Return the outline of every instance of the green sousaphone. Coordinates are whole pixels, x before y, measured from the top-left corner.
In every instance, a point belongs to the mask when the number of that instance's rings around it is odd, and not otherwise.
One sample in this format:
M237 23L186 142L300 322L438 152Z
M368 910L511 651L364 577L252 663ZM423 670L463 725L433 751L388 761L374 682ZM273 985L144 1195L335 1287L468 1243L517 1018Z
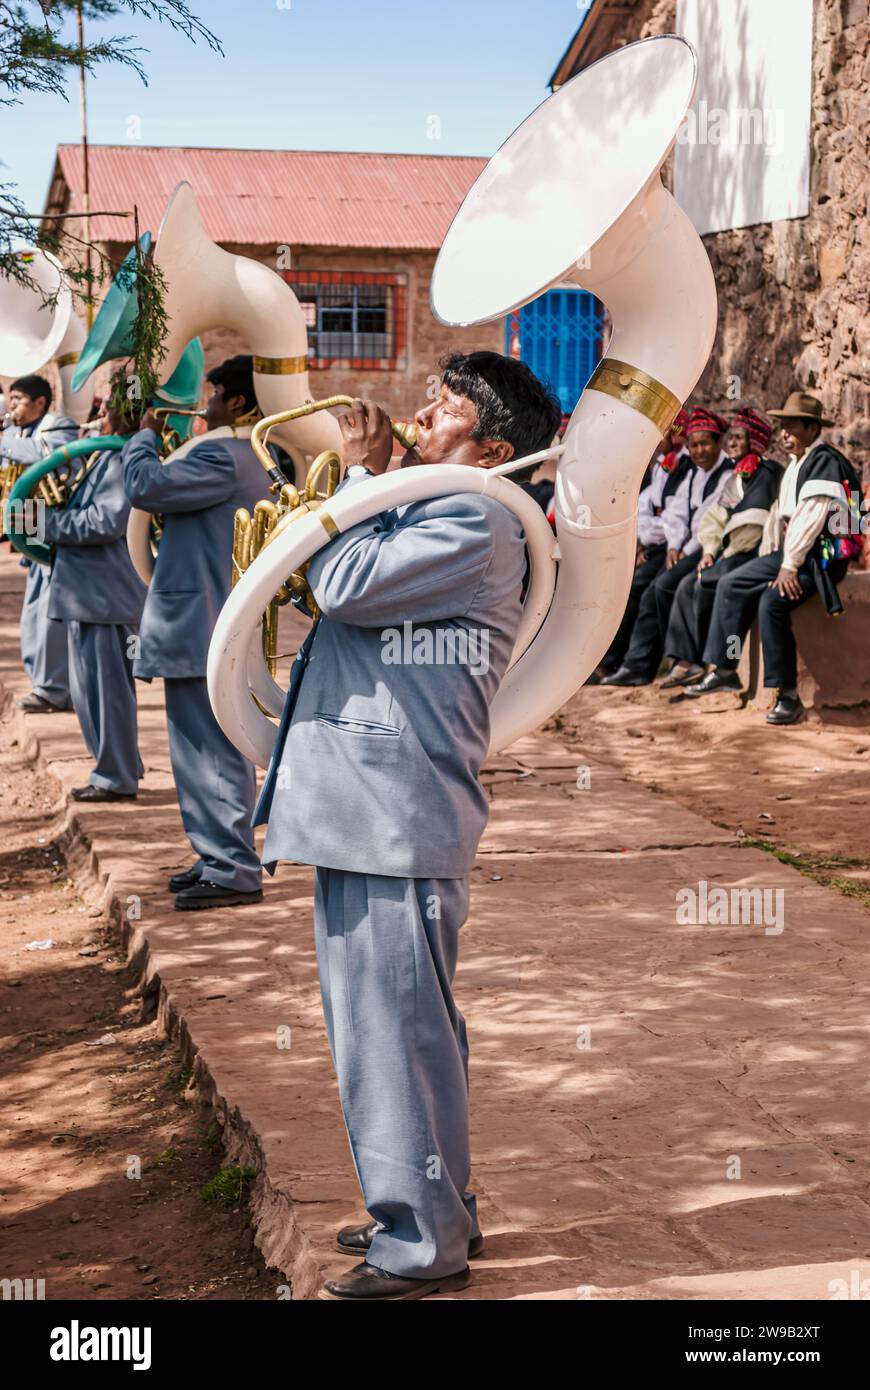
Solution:
M42 511L47 506L64 506L88 473L93 458L106 451L120 451L130 436L105 435L89 437L71 441L25 469L10 490L3 517L4 529L12 545L27 559L47 566L51 559L51 549L40 537ZM85 460L77 472L71 465L78 459Z

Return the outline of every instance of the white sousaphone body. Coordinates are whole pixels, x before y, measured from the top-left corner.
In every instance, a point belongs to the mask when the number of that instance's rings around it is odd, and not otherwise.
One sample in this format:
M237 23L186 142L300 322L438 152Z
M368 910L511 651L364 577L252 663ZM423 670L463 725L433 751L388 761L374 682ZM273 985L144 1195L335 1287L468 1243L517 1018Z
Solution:
M157 235L155 262L164 275L169 326L161 372L168 380L189 341L214 328L232 329L246 342L254 358L254 385L258 404L264 416L292 409L310 400L307 364L308 340L302 309L291 287L274 271L256 260L224 251L211 240L203 228L192 186L182 181L171 194ZM301 464L323 450L339 448L341 436L336 418L325 411L275 428L271 437ZM127 541L133 563L143 581L149 583L153 573L149 514L132 508L128 523ZM225 428L194 436L164 461L178 458L203 440L233 435L232 429ZM235 437L250 437L251 427L237 427Z
M72 391L72 375L86 336L85 329L74 308L72 292L61 264L52 254L29 246L18 253L26 262L26 270L33 285L22 284L9 277L0 277L0 371L4 376L17 377L37 372L54 359L57 363L61 387L61 400L55 408L78 424L86 420L93 393L85 390Z
M575 408L559 453L555 501L559 562L554 591L547 573L531 593L510 668L493 702L491 748L498 751L551 716L583 683L609 646L624 611L634 565L638 493L647 462L705 367L716 328L717 300L711 268L699 235L661 181L661 168L694 95L698 61L690 44L674 35L628 44L580 73L541 104L495 154L466 197L445 238L432 278L433 313L445 324L468 326L500 318L558 284L571 284L595 293L608 307L614 327L610 344ZM274 745L275 728L250 695L248 654L264 607L281 583L335 534L388 508L455 491L483 491L513 507L520 490L501 475L455 466L410 467L341 492L322 510L298 520L265 549L235 586L218 619L209 651L208 682L213 709L228 738L247 756L265 767ZM532 546L532 576L540 565L540 547ZM528 537L537 534L530 516Z

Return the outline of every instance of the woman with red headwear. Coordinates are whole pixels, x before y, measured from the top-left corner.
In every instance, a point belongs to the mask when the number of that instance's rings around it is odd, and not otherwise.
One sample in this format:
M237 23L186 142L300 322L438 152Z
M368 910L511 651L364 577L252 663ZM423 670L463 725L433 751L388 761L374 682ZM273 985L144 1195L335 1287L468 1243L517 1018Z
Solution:
M661 515L666 550L664 567L643 595L627 652L621 667L602 681L603 686L639 686L652 683L661 660L672 606L681 579L696 570L701 556L699 533L702 518L709 507L715 505L733 473L734 463L721 446L721 440L728 428L727 420L714 412L699 407L692 410L686 426L686 434L690 465L683 480L667 502Z
M702 553L696 571L685 576L678 587L665 638L665 653L675 663L662 689L688 684L705 672L701 660L719 579L757 555L765 526L779 489L781 466L763 455L774 429L757 411L745 406L736 413L725 442L730 456L738 461L716 504L708 508L701 518L698 533Z

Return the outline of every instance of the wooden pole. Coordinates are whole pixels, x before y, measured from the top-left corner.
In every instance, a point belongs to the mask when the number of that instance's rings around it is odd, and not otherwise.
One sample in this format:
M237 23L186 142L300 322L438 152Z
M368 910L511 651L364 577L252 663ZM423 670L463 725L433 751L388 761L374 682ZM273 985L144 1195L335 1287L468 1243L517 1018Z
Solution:
M83 165L83 207L84 239L86 243L86 263L88 294L87 313L87 322L89 330L93 325L94 320L93 289L93 261L90 231L90 201L89 156L87 118L86 73L84 61L84 36L82 0L77 1L77 26L79 51L81 56L80 72L81 141Z

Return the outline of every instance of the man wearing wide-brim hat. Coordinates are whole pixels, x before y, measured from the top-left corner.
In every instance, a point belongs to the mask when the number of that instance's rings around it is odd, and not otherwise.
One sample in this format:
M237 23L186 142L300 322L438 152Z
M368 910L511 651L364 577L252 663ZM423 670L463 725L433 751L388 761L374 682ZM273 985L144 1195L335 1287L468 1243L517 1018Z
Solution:
M703 661L710 666L702 680L684 690L691 698L722 690L739 690L738 664L743 641L757 612L763 650L765 687L777 689L777 702L766 718L771 724L793 724L804 714L797 690L797 652L791 624L791 611L818 592L824 597L829 614L842 611L836 587L862 546L859 530L853 535L845 522L861 494L858 475L843 454L820 437L822 429L832 425L817 398L803 391L792 391L781 409L770 409L767 414L780 420L782 443L791 456L780 485L778 500L772 507L758 557L720 580Z

